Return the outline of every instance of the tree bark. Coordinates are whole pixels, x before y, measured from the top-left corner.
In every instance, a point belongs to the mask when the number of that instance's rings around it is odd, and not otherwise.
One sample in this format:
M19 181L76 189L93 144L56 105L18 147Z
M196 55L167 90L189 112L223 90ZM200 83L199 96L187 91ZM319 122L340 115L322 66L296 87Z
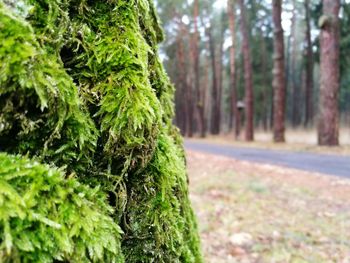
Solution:
M209 45L210 56L212 69L212 91L211 112L211 116L210 120L211 124L210 130L211 128L211 133L215 135L219 133L218 124L216 116L218 104L218 89L217 85L218 83L217 76L216 63L215 46L214 41L211 30L212 30L211 25L206 29L206 33L208 37Z
M199 47L200 37L198 29L199 4L199 0L195 0L194 3L194 11L193 16L194 20L193 49L192 53L193 55L194 84L196 95L196 108L198 123L198 127L197 127L201 138L205 137L206 131L205 123L203 94L202 96L203 91L200 87L200 70L199 65L200 67Z
M247 22L245 5L244 0L239 0L240 7L241 11L241 25L242 41L242 45L244 61L244 69L245 91L245 108L246 122L245 137L246 141L254 141L254 102L253 79L251 58L248 28Z
M222 13L221 26L221 31L218 48L218 55L216 60L217 80L217 91L216 110L215 115L216 129L216 133L214 134L220 134L221 128L221 120L222 102L222 95L223 75L223 64L222 66L223 60L222 62L223 57L223 53L224 35L224 30L225 32L223 21L224 16Z
M319 110L318 139L319 145L323 145L334 146L339 145L339 101L338 103L340 80L340 67L339 63L340 55L340 35L339 20L340 0L323 0L323 15L318 22L321 29L320 42L321 55L320 62L321 77L320 92Z
M185 130L184 134L189 137L193 137L193 125L194 121L193 108L193 96L192 87L189 82L186 68L185 53L185 49L183 41L183 38L188 35L188 32L185 25L182 22L180 25L180 31L179 29L180 35L178 36L177 45L178 45L177 52L180 80L182 84L183 96L183 101L184 109L185 117L184 115L185 122L184 124Z
M273 78L274 100L274 142L285 142L285 118L286 90L285 73L284 50L284 36L281 21L282 4L282 0L273 0L273 12L274 34L274 59Z
M297 57L297 48L298 50L297 43L296 32L297 28L297 15L296 4L296 0L293 0L293 13L292 17L291 34L291 42L292 40L291 49L292 47L291 56L291 83L292 105L292 124L295 128L298 124L298 94L299 90L297 82L297 71L296 67Z
M184 59L183 41L180 32L177 37L176 62L176 64L179 71L177 75L177 82L176 99L177 103L176 112L176 123L180 128L182 135L186 135L187 127L188 109L187 104L185 101L186 97L185 95L187 88L186 79L187 81Z
M204 130L206 131L206 135L208 131L208 125L209 113L210 107L209 109L210 102L210 98L209 94L210 86L209 88L210 82L209 78L210 66L210 61L208 57L209 56L205 56L203 68L203 75L204 75L201 81L201 86L203 89L202 96L202 100L204 104L203 107L203 111L204 119L203 117L204 125Z
M232 45L230 49L230 68L231 90L231 110L232 114L230 122L232 122L232 116L233 118L235 139L237 140L239 136L240 132L239 113L237 105L237 99L236 74L236 69L235 56L236 49L235 15L235 0L227 0L227 10L229 19L229 23L230 31L231 35Z
M262 83L263 87L262 96L263 111L262 115L263 127L264 131L268 131L268 123L270 108L269 97L270 99L270 84L268 78L269 74L267 70L268 66L267 61L267 57L266 42L265 37L261 29L259 29L259 33L261 41L261 53L260 51L261 57L261 63Z
M210 80L209 76L210 72L210 56L206 54L205 56L204 69L202 81L203 81L202 85L204 88L203 96L204 106L204 118L205 116L204 122L206 127L206 131L208 128L208 121L210 117L210 107L212 102L211 97L209 94L210 92ZM206 46L206 50L209 51L210 50L208 41L206 41L205 46Z
M313 120L313 114L314 109L313 102L313 88L314 84L313 77L313 62L314 64L312 45L311 36L310 13L310 0L305 0L304 4L305 8L306 16L306 65L305 88L305 115L304 126L307 127Z

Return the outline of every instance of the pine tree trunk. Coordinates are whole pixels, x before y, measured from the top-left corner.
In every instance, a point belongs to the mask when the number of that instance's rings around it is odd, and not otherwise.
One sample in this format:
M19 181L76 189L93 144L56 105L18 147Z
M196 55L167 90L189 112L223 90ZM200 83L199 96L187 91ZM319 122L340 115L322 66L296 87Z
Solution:
M203 95L204 109L204 121L205 129L207 132L208 128L208 120L210 120L210 110L211 102L212 102L210 94L209 95L210 89L210 80L209 76L210 72L210 57L207 55L205 55L204 70L203 74L204 74L202 81L203 81L202 86L204 89ZM206 43L206 50L210 50L209 48L209 44L207 41Z
M177 53L178 51L179 74L183 89L183 98L185 117L184 115L185 121L184 125L186 129L184 133L189 137L193 137L193 125L194 121L193 110L193 100L192 87L190 82L189 84L189 77L187 73L186 67L185 56L185 49L183 41L184 36L188 36L188 31L182 22L180 25L180 35L178 41L178 46Z
M199 4L199 0L195 0L194 3L194 12L193 16L194 20L194 36L193 46L194 78L194 84L196 95L196 107L198 122L198 126L197 128L201 137L205 137L206 130L205 127L204 104L203 98L204 96L202 95L203 91L200 87L200 67L199 69L200 64L199 49L200 35L198 29Z
M177 38L176 60L177 64L177 68L179 69L177 77L176 104L177 105L176 110L176 123L179 127L183 135L186 135L187 127L188 109L187 104L185 100L186 98L185 94L187 89L187 84L186 67L184 59L184 45L182 37L180 32Z
M293 127L296 127L298 123L298 94L297 77L296 63L297 57L297 43L296 34L297 26L296 21L297 23L296 4L296 0L293 0L293 12L291 30L291 42L292 40L291 47L292 48L291 55L291 80L292 108L292 123Z
M212 90L211 111L211 116L210 120L211 124L211 133L215 135L219 133L216 116L218 104L218 90L217 83L218 85L217 74L216 64L215 45L214 40L211 31L212 30L211 25L206 31L208 37L209 45L210 57L211 61L212 73Z
M231 90L231 109L232 115L230 119L230 122L232 122L232 117L234 118L234 131L235 139L238 139L240 131L239 114L238 108L237 105L237 96L236 79L235 50L236 46L235 17L235 0L228 0L227 3L227 8L229 20L229 24L232 42L232 45L230 49L230 68Z
M244 69L245 91L245 110L246 124L245 137L246 141L254 141L254 101L253 82L253 78L251 58L250 49L249 37L245 6L244 0L239 0L240 7L241 11L241 25L242 41L242 45L244 61Z
M332 146L339 145L339 114L338 103L340 80L340 68L339 64L340 44L339 20L340 0L323 0L323 15L318 22L321 29L320 41L321 57L320 61L321 73L320 95L319 108L319 114L318 137L319 145L325 145Z
M263 92L262 97L263 97L262 101L263 105L263 112L262 116L263 120L263 127L264 131L268 131L268 123L270 108L269 100L270 94L270 84L268 78L268 74L269 74L267 70L268 67L267 62L267 57L266 42L265 37L261 29L259 29L259 33L261 41L261 68L262 78Z
M274 33L274 61L273 78L274 100L274 142L285 142L285 114L286 92L284 52L284 38L283 31L281 23L282 1L280 0L273 0L273 11Z
M194 125L194 113L192 87L190 84L188 79L187 79L185 95L185 101L187 105L187 119L186 128L187 126L186 136L190 138L193 137Z
M216 130L215 134L220 134L221 128L221 121L222 99L222 95L223 75L223 64L222 66L223 60L222 62L223 54L224 34L224 25L222 19L221 22L221 31L218 48L218 55L216 59L217 80L217 97L215 111L215 122ZM223 14L221 18L224 18Z
M310 0L305 0L304 5L305 5L306 19L306 65L305 88L305 119L304 126L307 127L313 120L313 107L314 109L313 102L313 87L314 83L313 78L313 62L314 64L311 36L310 13Z

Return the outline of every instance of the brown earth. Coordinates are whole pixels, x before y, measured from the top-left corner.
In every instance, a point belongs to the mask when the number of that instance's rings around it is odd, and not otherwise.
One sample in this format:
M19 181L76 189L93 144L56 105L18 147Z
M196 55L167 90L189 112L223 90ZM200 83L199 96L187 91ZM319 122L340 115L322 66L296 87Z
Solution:
M350 261L350 180L311 173L269 165L265 165L233 160L229 158L188 151L187 155L190 184L191 198L198 217L203 249L206 261L215 263L228 262L311 262L317 263L328 262L346 263Z

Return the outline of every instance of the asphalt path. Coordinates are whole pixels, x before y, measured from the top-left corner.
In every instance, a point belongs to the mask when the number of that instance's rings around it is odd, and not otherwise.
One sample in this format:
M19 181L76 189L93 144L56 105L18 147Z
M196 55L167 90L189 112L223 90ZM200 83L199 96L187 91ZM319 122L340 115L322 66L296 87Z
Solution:
M276 165L305 171L314 172L348 178L350 179L350 156L342 156L322 154L302 152L298 152L274 150L238 147L230 145L217 144L199 141L185 140L185 149L229 157L237 160L241 160L259 163Z

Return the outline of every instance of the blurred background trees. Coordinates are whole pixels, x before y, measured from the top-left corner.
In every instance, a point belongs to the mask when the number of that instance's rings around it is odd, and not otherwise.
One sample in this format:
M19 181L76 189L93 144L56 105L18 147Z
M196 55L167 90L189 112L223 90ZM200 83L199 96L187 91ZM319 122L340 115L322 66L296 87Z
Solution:
M162 57L172 81L176 84L176 122L184 135L191 137L197 134L202 137L232 132L235 138L250 141L254 139L254 130L271 131L276 141L284 141L284 126L288 129L303 128L318 130L320 144L335 145L339 143L339 125L350 126L350 59L347 55L350 51L350 1L346 0L327 1L301 0L270 1L264 0L163 0L156 3L168 38L162 48ZM277 3L281 1L281 11L274 8ZM278 25L278 12L282 19ZM328 52L332 44L333 55ZM332 5L339 6L338 10ZM331 25L326 21L331 20Z

